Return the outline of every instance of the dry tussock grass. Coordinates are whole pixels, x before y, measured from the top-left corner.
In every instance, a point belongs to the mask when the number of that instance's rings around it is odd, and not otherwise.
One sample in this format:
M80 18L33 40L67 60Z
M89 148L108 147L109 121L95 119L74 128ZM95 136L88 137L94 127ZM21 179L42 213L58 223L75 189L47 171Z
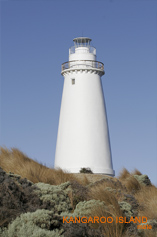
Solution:
M100 224L101 228L102 232L104 236L111 237L121 237L124 229L124 224L118 223L116 223L116 216L113 209L108 211L106 210L102 210L101 208L97 208L92 211L92 216L98 216L99 218L103 217L105 217L106 218L106 222L104 218L101 220L106 223L99 224L97 223L92 224L90 225L94 228L98 228ZM108 221L112 223L108 223L107 220L108 217L109 218ZM112 219L110 217L114 218L113 219L113 223L112 221Z
M79 180L80 183L85 186L90 184L90 182L86 176L84 174L81 181Z
M120 181L124 180L130 176L130 175L129 171L125 168L123 168L118 177Z
M120 216L122 215L122 211L121 211L117 200L115 196L112 192L106 190L102 187L95 187L95 189L91 190L90 191L90 199L89 197L90 201L92 199L103 201L104 201L107 206L110 206L113 212L113 214L118 215L116 216Z
M140 191L135 194L135 198L136 198L140 206L139 209L139 216L145 216L149 219L157 219L157 189L156 187L152 185L153 186L147 186L141 187Z
M114 196L117 200L118 201L122 201L124 197L124 195L126 191L126 190L125 186L122 186L120 182L116 182L117 179L115 178L111 180L115 180L115 182L105 181L104 182L99 184L99 183L96 185L91 185L93 186L89 187L90 197L92 193L92 197L95 199L101 200L102 197L104 199L105 194L107 199L108 195L108 193L114 194ZM104 201L103 199L102 201Z
M125 168L123 168L118 177L119 180L123 181L131 176L136 175L142 175L142 174L138 169L134 169L131 173Z
M15 148L13 148L10 150L6 148L5 149L1 147L0 150L0 166L3 170L7 172L11 172L19 175L23 178L26 178L34 183L42 182L54 185L58 185L62 183L66 182L70 180L76 180L72 174L64 172L64 171L60 169L56 170L57 169L51 169L29 158L24 154L22 152Z
M156 231L152 230L145 230L144 237L157 237L157 235Z
M142 174L139 170L135 169L134 170L131 174L134 175L142 175Z
M119 179L124 186L126 187L128 192L134 192L134 193L139 191L141 189L141 185L136 179L133 175L141 175L141 172L136 169L131 173L126 169L124 167L123 170L120 172Z
M140 184L134 177L130 175L124 182L123 180L123 182L125 186L129 192L136 192L140 190L141 189L141 185Z
M121 211L117 200L115 196L110 192L106 190L105 191L103 187L100 188L100 187L93 190L90 193L90 199L93 199L103 201L105 202L107 209L102 209L98 207L93 210L92 212L92 216L105 217L107 221L108 216L113 218L113 222L112 223L108 223L106 220L106 223L101 223L101 227L103 231L104 236L113 237L118 237L122 236L122 233L124 228L124 224L120 223L116 223L116 217L118 217L123 216L123 215L122 211ZM94 228L98 228L98 224L94 223L93 226ZM111 219L108 220L111 221Z
M120 187L117 186L115 187L114 183L107 181L105 182L101 185L98 185L98 187L99 187L102 188L100 187L107 188L117 189Z

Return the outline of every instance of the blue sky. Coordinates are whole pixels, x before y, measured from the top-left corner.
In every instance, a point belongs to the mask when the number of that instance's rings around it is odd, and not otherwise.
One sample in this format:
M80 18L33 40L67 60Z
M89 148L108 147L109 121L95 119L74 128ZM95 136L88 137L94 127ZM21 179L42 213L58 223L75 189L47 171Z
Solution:
M103 89L107 108L113 163L116 174L124 167L131 171L135 168L148 175L153 183L157 185L157 60L157 1L149 0L91 0L67 1L59 0L28 1L4 0L0 2L1 30L1 69L0 92L0 146L16 147L32 158L52 168L54 160L60 108L63 85L63 78L60 73L62 63L68 61L68 50L73 44L73 38L83 36L92 38L92 44L97 50L97 60L103 62L106 74L102 78Z

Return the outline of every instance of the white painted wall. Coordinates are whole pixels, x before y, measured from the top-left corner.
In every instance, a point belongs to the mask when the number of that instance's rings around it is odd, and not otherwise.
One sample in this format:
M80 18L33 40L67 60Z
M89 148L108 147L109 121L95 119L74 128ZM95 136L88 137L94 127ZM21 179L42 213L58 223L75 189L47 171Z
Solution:
M80 47L75 49L75 53L73 54L69 54L69 61L76 60L94 60L95 62L96 58L96 55L93 54L89 52L89 48L85 47Z

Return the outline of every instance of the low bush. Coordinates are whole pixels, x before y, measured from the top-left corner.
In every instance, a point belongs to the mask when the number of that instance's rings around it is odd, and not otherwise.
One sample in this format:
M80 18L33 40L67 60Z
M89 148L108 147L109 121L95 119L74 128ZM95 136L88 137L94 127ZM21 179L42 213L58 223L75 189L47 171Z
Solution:
M81 168L80 170L80 174L81 173L93 174L92 170L89 168Z

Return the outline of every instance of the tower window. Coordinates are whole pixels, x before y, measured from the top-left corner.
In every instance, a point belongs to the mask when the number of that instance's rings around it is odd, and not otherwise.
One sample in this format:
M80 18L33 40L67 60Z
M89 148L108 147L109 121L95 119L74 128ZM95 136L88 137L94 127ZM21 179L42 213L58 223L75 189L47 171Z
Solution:
M72 85L76 84L75 83L75 79L74 78L70 80L72 80Z

